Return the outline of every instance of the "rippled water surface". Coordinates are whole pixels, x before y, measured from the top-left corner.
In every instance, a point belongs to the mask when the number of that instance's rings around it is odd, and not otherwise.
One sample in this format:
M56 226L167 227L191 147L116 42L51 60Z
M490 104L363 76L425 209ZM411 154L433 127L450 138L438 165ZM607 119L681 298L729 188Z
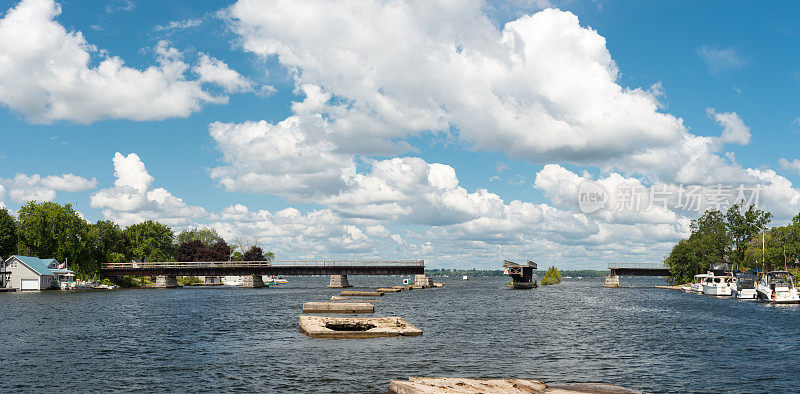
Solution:
M393 339L343 340L310 339L297 331L302 302L326 300L339 291L325 288L327 277L289 278L291 283L262 289L216 288L145 289L93 292L0 293L0 392L60 390L69 391L116 390L139 391L386 392L389 380L418 376L526 377L563 382L601 381L649 391L796 391L800 388L800 308L703 296L651 288L664 280L656 278L622 278L623 289L603 289L601 279L566 279L563 284L526 291L505 290L505 278L475 278L467 282L442 277L445 287L385 295L376 305L376 316L402 316L424 331L424 336ZM365 289L398 284L400 277L350 277L351 283Z

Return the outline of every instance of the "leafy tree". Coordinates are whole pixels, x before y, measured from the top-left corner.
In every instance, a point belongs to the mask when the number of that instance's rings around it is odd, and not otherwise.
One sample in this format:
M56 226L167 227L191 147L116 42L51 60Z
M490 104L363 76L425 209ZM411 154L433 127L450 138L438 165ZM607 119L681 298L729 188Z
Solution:
M709 266L709 262L704 260L700 257L700 253L696 253L695 248L696 243L686 239L681 239L673 248L671 252L665 259L665 263L668 267L670 272L670 277L673 283L685 283L690 282L697 273L708 271Z
M239 251L235 251L231 256L231 260L234 261L244 261L244 255Z
M228 261L231 255L230 252L231 252L230 248L224 240L218 240L213 246L209 247L205 247L201 250L197 256L197 261Z
M726 228L731 239L733 252L730 261L735 266L741 266L745 258L745 250L749 241L763 229L771 220L773 214L757 209L754 205L750 205L746 211L742 208L743 201L740 201L729 208L726 213Z
M266 258L262 249L258 246L253 246L243 254L243 261L266 261Z
M194 240L183 242L179 244L176 250L176 260L181 262L196 261L200 261L198 258L201 254L207 247L198 239L194 239Z
M93 256L91 244L88 239L89 224L75 212L70 204L61 205L51 202L38 203L32 200L20 208L19 213L18 236L20 254L33 256L41 258L54 258L61 262L68 260L70 268L75 270L78 275L85 276L93 276L97 274L97 266Z
M226 261L230 260L232 251L228 244L223 239L219 239L210 249L215 261Z
M542 286L547 285L559 284L562 280L562 276L558 270L555 266L551 266L545 273L541 281Z
M196 240L200 241L204 246L213 246L218 241L222 239L214 229L209 227L210 228L201 228L182 231L182 232L177 235L176 244L180 244Z
M708 210L699 218L692 221L690 226L692 233L689 239L695 252L699 254L702 259L708 263L719 261L725 261L726 254L729 249L729 240L726 225L725 218L721 212L717 210Z
M18 241L17 232L17 222L15 218L8 213L7 209L3 208L0 211L0 258L7 258L12 255L16 254Z
M88 232L88 239L93 249L94 259L97 263L108 262L125 262L130 260L131 256L131 246L130 241L118 225L110 221L99 221L94 224L90 225Z
M131 253L133 257L147 261L170 261L174 258L175 248L173 243L174 237L174 233L169 227L160 223L148 220L144 222L129 226L122 232L129 238L131 245Z

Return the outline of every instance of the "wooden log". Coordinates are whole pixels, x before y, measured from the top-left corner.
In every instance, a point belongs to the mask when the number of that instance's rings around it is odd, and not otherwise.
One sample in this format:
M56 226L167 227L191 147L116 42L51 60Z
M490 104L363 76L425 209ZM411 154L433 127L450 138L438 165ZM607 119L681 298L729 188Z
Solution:
M384 293L398 293L402 291L401 289L389 288L378 288L376 291Z

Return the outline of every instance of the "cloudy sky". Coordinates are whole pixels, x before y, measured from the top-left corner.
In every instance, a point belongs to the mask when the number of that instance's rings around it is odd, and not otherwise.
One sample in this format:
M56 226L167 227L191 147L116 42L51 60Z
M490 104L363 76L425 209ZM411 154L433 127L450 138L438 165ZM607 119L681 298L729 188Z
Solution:
M180 1L0 0L0 205L15 211L27 200L71 203L90 221L110 219L124 226L152 218L177 229L211 225L230 242L261 244L280 258L422 258L432 267L498 268L502 259L535 261L564 268L603 268L610 262L660 262L675 241L687 235L689 222L708 207L724 208L738 198L772 211L780 225L800 211L800 77L800 3L768 8L757 2L525 1L494 2L410 1Z

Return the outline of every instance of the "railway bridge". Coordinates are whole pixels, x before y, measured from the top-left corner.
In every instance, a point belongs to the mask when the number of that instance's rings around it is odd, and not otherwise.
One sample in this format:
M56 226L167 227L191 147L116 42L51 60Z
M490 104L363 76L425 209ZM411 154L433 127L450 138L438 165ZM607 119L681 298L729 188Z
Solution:
M128 275L143 276L156 276L156 287L176 287L178 276L244 276L244 286L253 287L263 287L262 275L298 276L303 275L331 275L329 287L350 287L347 277L349 275L424 275L424 260L369 260L365 261L343 260L333 260L311 261L292 260L290 261L230 261L208 262L151 262L105 263L101 265L101 272L108 277L115 277Z

